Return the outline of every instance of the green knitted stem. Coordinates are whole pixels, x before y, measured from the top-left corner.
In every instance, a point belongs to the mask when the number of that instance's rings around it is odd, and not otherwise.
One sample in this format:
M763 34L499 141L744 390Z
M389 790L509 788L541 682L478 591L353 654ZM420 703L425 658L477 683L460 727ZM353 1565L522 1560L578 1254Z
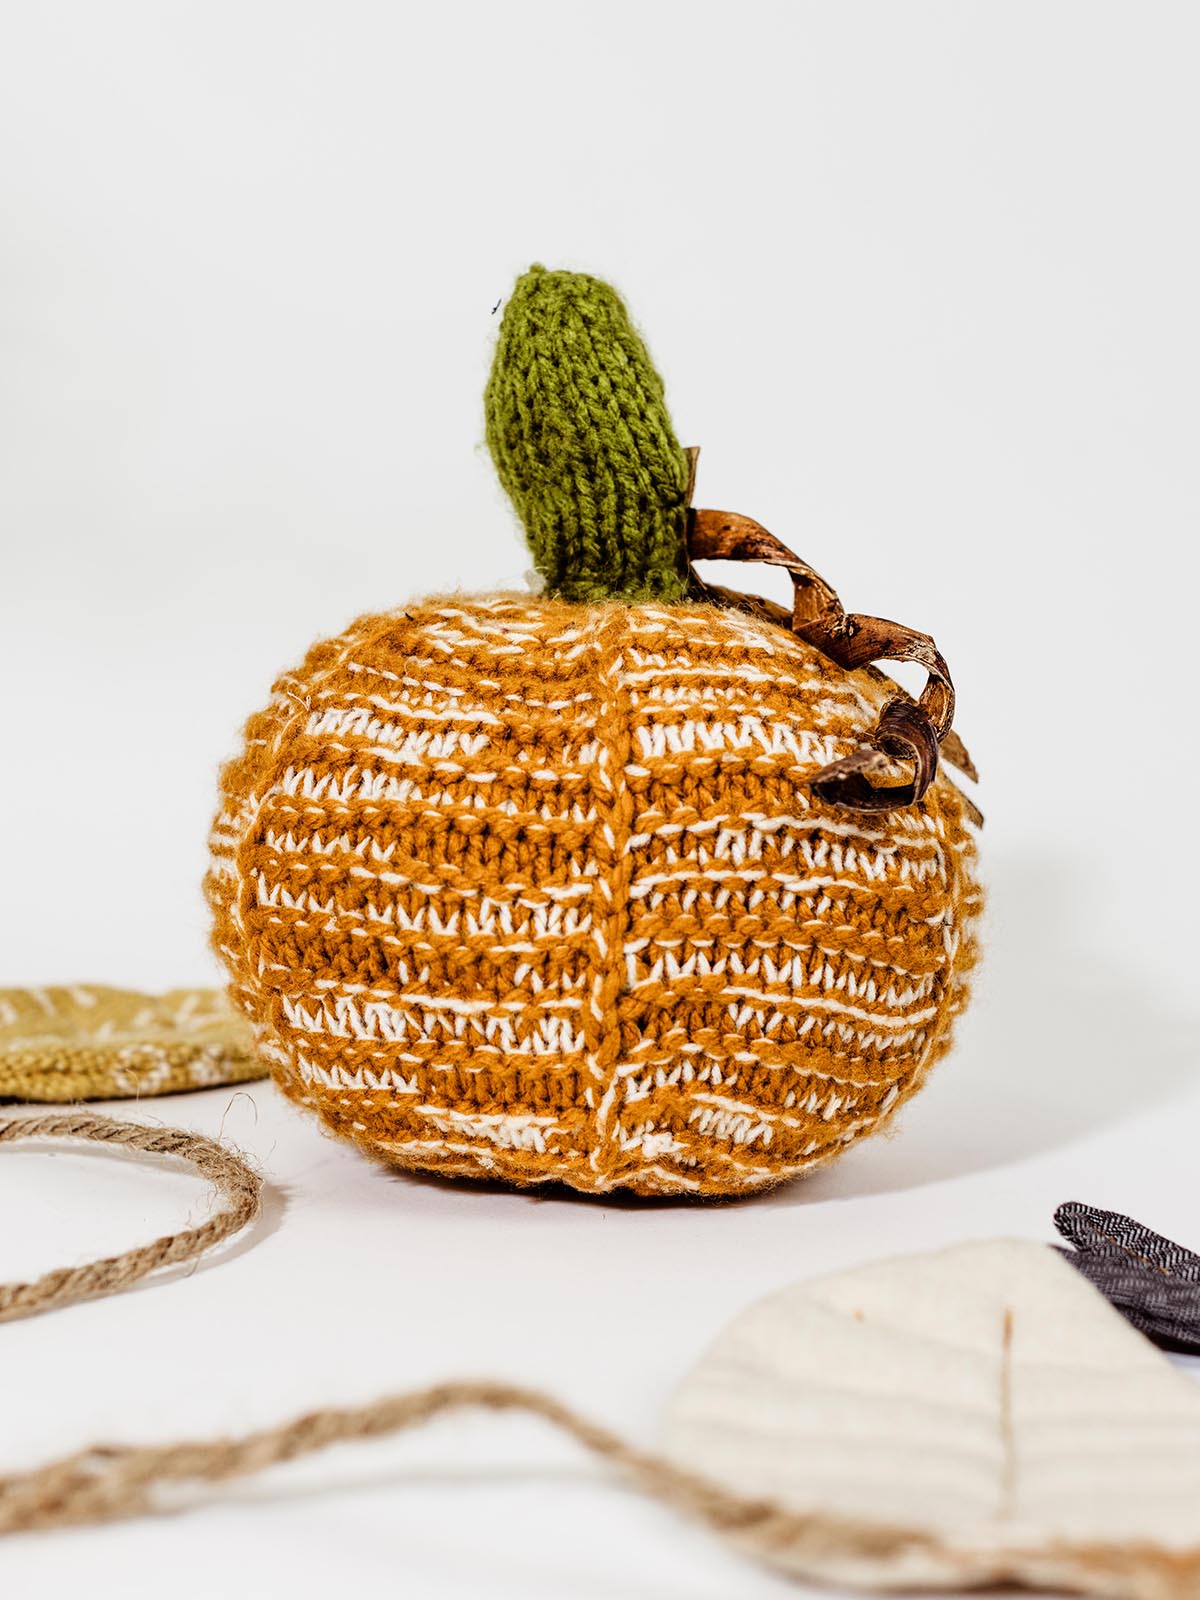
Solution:
M518 280L503 316L494 361L485 393L487 439L499 477L522 521L535 563L549 593L574 601L684 599L689 584L684 531L689 462L675 437L664 401L664 386L617 293L600 279L534 266Z

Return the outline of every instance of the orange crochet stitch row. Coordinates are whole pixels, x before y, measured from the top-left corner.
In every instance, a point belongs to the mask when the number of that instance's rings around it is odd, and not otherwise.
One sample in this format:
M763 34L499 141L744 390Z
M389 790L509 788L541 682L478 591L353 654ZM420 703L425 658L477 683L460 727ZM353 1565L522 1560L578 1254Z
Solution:
M244 752L225 768L208 885L217 945L279 1083L337 1132L401 1166L526 1183L559 1180L582 1190L732 1194L768 1186L826 1160L880 1125L920 1086L966 1000L980 899L965 801L942 772L918 804L887 813L855 813L819 802L807 786L817 772L861 746L890 696L877 676L844 670L781 626L714 605L588 604L504 595L430 602L362 619L278 681L270 706L249 721Z

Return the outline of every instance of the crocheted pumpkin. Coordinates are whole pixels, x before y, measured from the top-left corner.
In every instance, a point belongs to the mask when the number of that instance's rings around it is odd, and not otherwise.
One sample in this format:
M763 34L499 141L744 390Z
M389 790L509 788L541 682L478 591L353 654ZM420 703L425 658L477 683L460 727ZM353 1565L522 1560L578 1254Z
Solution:
M938 744L967 764L949 729L953 692L930 640L874 619L847 617L826 585L753 523L689 509L691 464L671 430L660 381L613 290L591 278L536 268L519 281L505 312L487 398L487 438L545 581L546 595L451 596L360 619L277 681L269 706L248 722L244 751L224 769L208 884L218 950L280 1086L337 1132L401 1166L524 1183L558 1180L585 1191L730 1194L767 1186L826 1160L878 1125L920 1085L966 1001L979 899L969 804L938 766ZM776 607L705 587L691 569L690 554L764 554L792 571L798 598L793 628ZM908 655L931 667L930 687L918 703L854 655Z

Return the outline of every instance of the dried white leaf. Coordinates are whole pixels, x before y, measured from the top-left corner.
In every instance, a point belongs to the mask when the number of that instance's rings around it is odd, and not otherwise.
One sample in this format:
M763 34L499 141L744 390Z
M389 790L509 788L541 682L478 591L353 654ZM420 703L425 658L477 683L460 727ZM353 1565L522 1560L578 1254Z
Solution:
M751 1308L728 1327L678 1390L663 1443L670 1458L720 1484L801 1514L752 1535L756 1552L804 1577L875 1588L961 1588L1004 1581L1132 1600L1193 1600L1200 1595L1200 1388L1177 1371L1056 1253L1035 1243L1001 1240L889 1261L789 1288Z

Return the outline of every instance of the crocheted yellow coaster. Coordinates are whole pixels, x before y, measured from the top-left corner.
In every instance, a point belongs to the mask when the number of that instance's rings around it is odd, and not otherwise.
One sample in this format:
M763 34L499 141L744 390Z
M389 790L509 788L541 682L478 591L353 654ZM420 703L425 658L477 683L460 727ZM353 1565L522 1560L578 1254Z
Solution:
M262 1077L266 1070L255 1054L250 1026L230 1009L219 990L179 989L157 996L93 984L55 987L0 989L0 1098L48 1102L140 1097L203 1088Z

